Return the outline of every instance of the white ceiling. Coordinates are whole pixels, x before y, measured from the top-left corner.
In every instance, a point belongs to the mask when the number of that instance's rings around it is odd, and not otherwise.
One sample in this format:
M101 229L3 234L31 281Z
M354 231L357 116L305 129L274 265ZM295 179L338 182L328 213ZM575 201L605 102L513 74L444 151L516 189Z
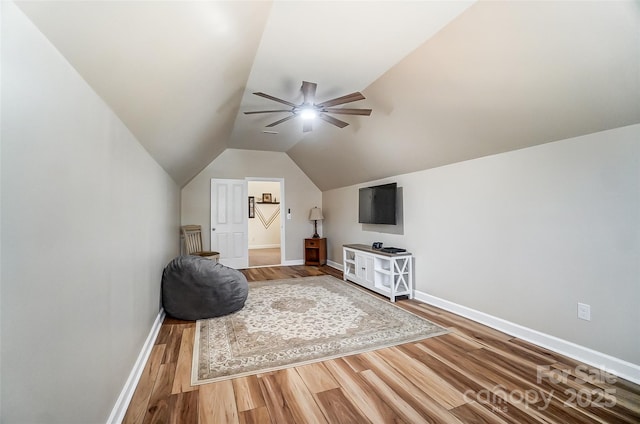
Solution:
M297 104L302 102L300 88L303 80L318 83L316 98L318 102L363 90L470 6L474 1L379 2L375 1L357 2L321 1L278 1L273 4L251 71L241 105L241 111L272 109L283 109L281 104L253 95L258 90ZM278 136L263 133L264 126L288 115L289 114L238 115L229 143L234 148L286 151L303 138L301 120L292 120L271 129L278 132ZM366 107L366 102L343 105L347 107ZM366 118L348 118L341 115L339 118L348 122Z
M122 120L157 161L182 186L227 148L285 151L322 190L358 183L640 122L640 2L490 1L278 1L68 2L19 2L19 6ZM318 83L317 99L321 101L360 90L368 99L344 106L373 108L371 117L338 116L351 124L342 130L322 122L305 135L297 118L272 128L278 134L264 134L265 125L287 115L245 115L241 112L282 106L250 93L258 90L298 104L302 79Z

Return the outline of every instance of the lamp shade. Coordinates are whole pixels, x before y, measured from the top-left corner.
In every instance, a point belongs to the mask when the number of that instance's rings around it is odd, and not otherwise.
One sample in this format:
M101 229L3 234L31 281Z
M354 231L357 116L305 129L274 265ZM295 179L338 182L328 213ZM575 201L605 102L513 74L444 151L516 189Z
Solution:
M318 207L315 207L310 210L309 219L310 220L323 220L322 210Z

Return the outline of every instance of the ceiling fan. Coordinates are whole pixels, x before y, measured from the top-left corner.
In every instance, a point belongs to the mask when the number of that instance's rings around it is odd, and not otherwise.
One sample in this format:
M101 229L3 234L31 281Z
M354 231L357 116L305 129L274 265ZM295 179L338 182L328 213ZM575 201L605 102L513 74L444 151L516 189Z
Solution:
M290 106L290 109L270 110L253 111L243 112L246 114L258 114L265 113L286 112L291 113L291 115L267 125L266 127L273 127L289 120L299 117L303 118L303 132L307 132L312 131L312 124L313 118L318 118L340 128L347 127L348 123L329 115L330 114L336 114L370 116L372 109L336 108L332 106L340 105L366 99L360 92L356 92L320 103L315 104L315 97L317 84L305 81L303 81L301 88L303 96L303 102L298 105L288 101L260 92L254 92L253 94Z

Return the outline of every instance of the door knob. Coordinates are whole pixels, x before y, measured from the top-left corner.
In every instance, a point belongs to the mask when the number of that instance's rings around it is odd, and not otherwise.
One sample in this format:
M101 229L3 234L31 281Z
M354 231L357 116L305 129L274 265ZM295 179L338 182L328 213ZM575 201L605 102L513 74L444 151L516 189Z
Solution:
M213 228L212 227L212 231L215 231L217 229Z

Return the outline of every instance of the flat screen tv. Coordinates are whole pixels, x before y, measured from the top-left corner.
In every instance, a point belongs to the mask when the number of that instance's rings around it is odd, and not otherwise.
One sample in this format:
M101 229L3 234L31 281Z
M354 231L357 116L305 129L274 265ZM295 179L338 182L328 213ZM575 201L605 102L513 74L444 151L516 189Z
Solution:
M392 183L376 186L359 188L359 223L372 224L383 224L396 225L396 201L397 183Z

